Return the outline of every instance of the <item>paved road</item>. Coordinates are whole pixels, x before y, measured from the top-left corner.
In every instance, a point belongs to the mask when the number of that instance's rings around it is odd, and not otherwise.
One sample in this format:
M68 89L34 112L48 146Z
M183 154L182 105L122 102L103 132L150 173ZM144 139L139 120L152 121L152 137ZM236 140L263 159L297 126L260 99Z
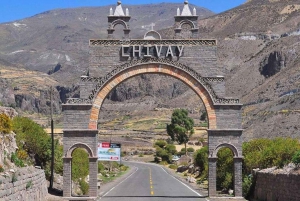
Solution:
M115 186L105 192L99 200L108 201L170 201L182 201L180 200L189 201L207 201L204 197L187 186L168 173L161 167L156 165L151 164L137 163L131 162L127 163L134 168L134 172Z

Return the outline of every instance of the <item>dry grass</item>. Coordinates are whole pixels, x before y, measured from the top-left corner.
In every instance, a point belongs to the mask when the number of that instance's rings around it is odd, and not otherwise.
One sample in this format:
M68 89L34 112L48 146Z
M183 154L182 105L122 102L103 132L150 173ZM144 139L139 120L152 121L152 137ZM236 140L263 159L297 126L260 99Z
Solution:
M2 66L0 66L0 73L1 71L0 77L5 79L8 80L11 85L18 90L15 91L16 95L18 93L29 93L37 96L41 95L39 93L40 90L48 90L50 85L51 86L57 85L57 82L49 77L47 74L36 71L32 71L21 68Z

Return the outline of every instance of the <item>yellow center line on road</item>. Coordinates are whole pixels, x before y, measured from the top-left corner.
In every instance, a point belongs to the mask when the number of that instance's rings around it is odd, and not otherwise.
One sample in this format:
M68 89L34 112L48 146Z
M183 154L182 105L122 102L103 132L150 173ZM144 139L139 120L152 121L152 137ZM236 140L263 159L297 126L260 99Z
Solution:
M150 184L150 191L151 195L155 195L154 194L152 183L153 185L152 181L151 170L151 168L149 168L149 172L150 178L149 176Z

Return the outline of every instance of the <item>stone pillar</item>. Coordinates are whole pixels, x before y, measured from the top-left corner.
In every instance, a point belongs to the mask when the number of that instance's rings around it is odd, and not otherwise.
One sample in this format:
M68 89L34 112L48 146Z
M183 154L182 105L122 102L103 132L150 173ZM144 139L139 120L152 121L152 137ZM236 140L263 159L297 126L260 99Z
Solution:
M209 173L208 178L209 176L208 180L209 184L209 189L208 196L211 197L216 197L217 194L216 189L216 171L217 157L209 157L208 159Z
M108 39L113 39L113 34L115 30L113 29L109 29L107 30L108 32Z
M192 34L192 38L195 39L199 38L198 33L198 29L193 29L191 30Z
M63 170L63 197L71 197L71 190L72 192L71 188L72 184L71 177L71 159L73 158L65 157L63 159L63 167L64 165Z
M130 29L124 29L124 37L125 39L129 39L129 37Z
M234 191L235 197L242 197L242 158L239 157L235 157L234 160Z
M89 196L92 197L97 197L97 182L98 166L98 157L90 157L89 160Z

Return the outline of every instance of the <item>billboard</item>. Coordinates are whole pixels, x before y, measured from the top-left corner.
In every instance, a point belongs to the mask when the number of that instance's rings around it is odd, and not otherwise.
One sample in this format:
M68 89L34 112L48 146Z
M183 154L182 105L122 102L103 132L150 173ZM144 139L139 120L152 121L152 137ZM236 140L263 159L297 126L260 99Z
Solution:
M121 151L121 144L112 143L106 142L101 142L103 143L98 143L98 160L101 161L120 161Z

